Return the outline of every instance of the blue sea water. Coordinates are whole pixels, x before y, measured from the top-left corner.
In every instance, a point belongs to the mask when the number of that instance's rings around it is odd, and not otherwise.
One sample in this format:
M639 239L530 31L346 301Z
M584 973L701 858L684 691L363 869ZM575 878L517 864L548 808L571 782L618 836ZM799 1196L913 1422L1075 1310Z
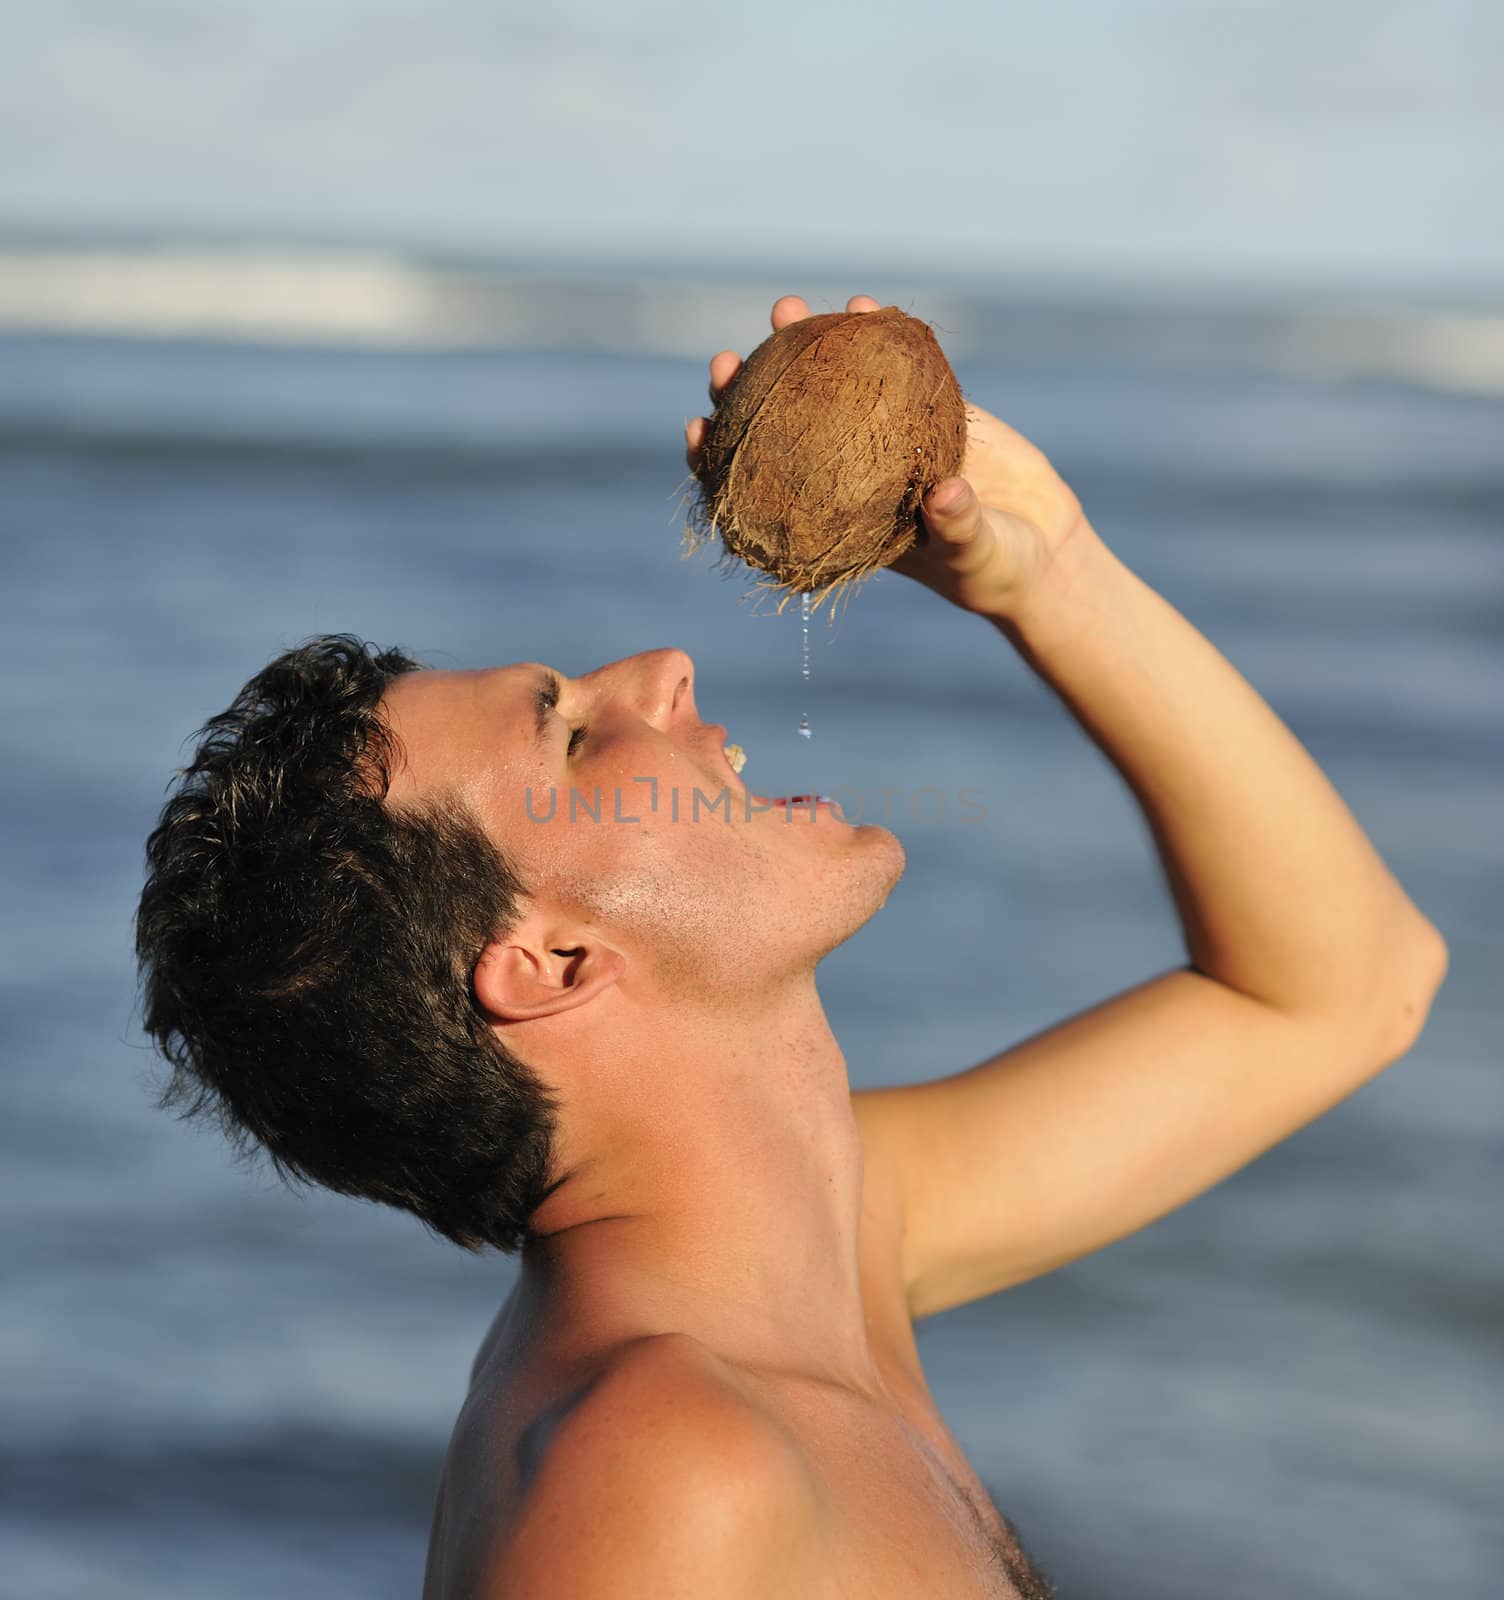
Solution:
M953 1072L1182 958L1172 909L1142 821L1113 770L992 630L890 572L813 630L809 692L799 672L799 618L744 599L752 581L681 553L682 419L704 408L704 366L679 359L278 349L37 337L0 343L0 1022L5 1090L0 1155L0 1594L26 1600L416 1596L436 1476L474 1347L512 1278L509 1262L464 1256L401 1215L328 1197L295 1197L231 1164L217 1139L152 1110L153 1064L136 1027L129 936L144 839L193 730L275 651L318 631L350 631L458 666L537 658L571 674L661 644L691 652L700 709L746 747L759 791L973 789L986 813L979 824L894 817L910 864L884 910L822 967L822 991L857 1087ZM1504 401L1380 382L1317 383L1229 359L1013 360L992 348L960 370L967 393L1035 437L1073 482L1106 540L1224 650L1312 750L1453 952L1451 974L1417 1050L1330 1114L1181 1212L1088 1260L920 1326L920 1349L953 1430L1065 1600L1492 1597L1504 1586L1500 1019L1504 637Z

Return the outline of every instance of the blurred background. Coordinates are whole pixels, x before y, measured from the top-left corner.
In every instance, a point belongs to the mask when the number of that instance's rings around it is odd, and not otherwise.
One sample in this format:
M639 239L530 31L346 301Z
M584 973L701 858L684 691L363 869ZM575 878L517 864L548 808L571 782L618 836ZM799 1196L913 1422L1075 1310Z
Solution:
M910 866L882 913L822 967L822 991L857 1087L951 1073L1182 958L1175 921L1145 829L1114 772L991 630L889 572L812 630L810 684L799 676L799 618L750 599L754 578L681 553L683 420L705 409L708 355L759 343L778 293L830 310L863 291L933 322L969 396L1035 438L1077 489L1106 540L1223 649L1314 752L1453 953L1450 977L1415 1051L1326 1117L1172 1218L1049 1277L920 1325L930 1384L963 1446L1065 1599L1491 1597L1504 1570L1499 932L1504 456L1504 10L1491 0L985 5L758 7L315 0L11 0L0 14L0 951L0 1208L0 1594L31 1600L418 1594L436 1476L475 1346L512 1279L508 1260L467 1257L394 1212L283 1190L150 1106L157 1075L138 1029L129 942L144 839L197 727L275 652L317 631L351 631L452 666L541 659L570 674L665 643L691 651L702 712L746 746L758 790L979 789L982 825L894 817Z

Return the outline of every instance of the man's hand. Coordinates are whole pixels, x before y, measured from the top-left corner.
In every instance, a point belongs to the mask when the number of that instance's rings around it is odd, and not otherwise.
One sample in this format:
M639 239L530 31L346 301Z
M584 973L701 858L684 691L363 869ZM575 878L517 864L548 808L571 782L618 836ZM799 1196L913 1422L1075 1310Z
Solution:
M975 405L967 404L968 438L962 477L946 479L935 485L920 508L927 537L892 564L892 569L925 585L960 608L996 619L1018 617L1085 521L1079 502L1040 450L1013 428ZM743 365L737 353L726 349L710 361L710 395L715 401ZM812 314L801 296L781 297L772 307L771 324L775 332ZM687 462L696 471L709 420L699 416L686 424ZM861 314L879 309L879 301L861 294L848 300L846 311Z

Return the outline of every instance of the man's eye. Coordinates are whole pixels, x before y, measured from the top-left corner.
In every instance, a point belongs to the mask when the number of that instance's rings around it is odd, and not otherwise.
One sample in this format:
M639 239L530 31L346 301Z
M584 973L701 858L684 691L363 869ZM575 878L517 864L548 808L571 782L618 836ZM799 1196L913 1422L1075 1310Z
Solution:
M567 755L573 755L584 741L588 732L588 727L583 724L571 732L567 747Z

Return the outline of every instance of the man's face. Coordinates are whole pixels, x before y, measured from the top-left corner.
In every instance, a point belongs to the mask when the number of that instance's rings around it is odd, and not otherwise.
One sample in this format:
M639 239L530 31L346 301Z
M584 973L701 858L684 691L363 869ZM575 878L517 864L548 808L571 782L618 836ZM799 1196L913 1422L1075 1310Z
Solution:
M671 985L752 990L786 973L808 969L870 918L903 872L903 849L891 832L872 825L851 827L828 805L748 810L748 792L723 754L726 729L702 722L693 698L693 662L683 652L665 649L641 653L572 679L532 662L479 671L418 671L392 683L382 704L407 757L393 774L389 800L395 806L452 792L468 804L529 888L529 905L576 916L598 935L650 963ZM550 681L558 677L558 704L548 705Z

